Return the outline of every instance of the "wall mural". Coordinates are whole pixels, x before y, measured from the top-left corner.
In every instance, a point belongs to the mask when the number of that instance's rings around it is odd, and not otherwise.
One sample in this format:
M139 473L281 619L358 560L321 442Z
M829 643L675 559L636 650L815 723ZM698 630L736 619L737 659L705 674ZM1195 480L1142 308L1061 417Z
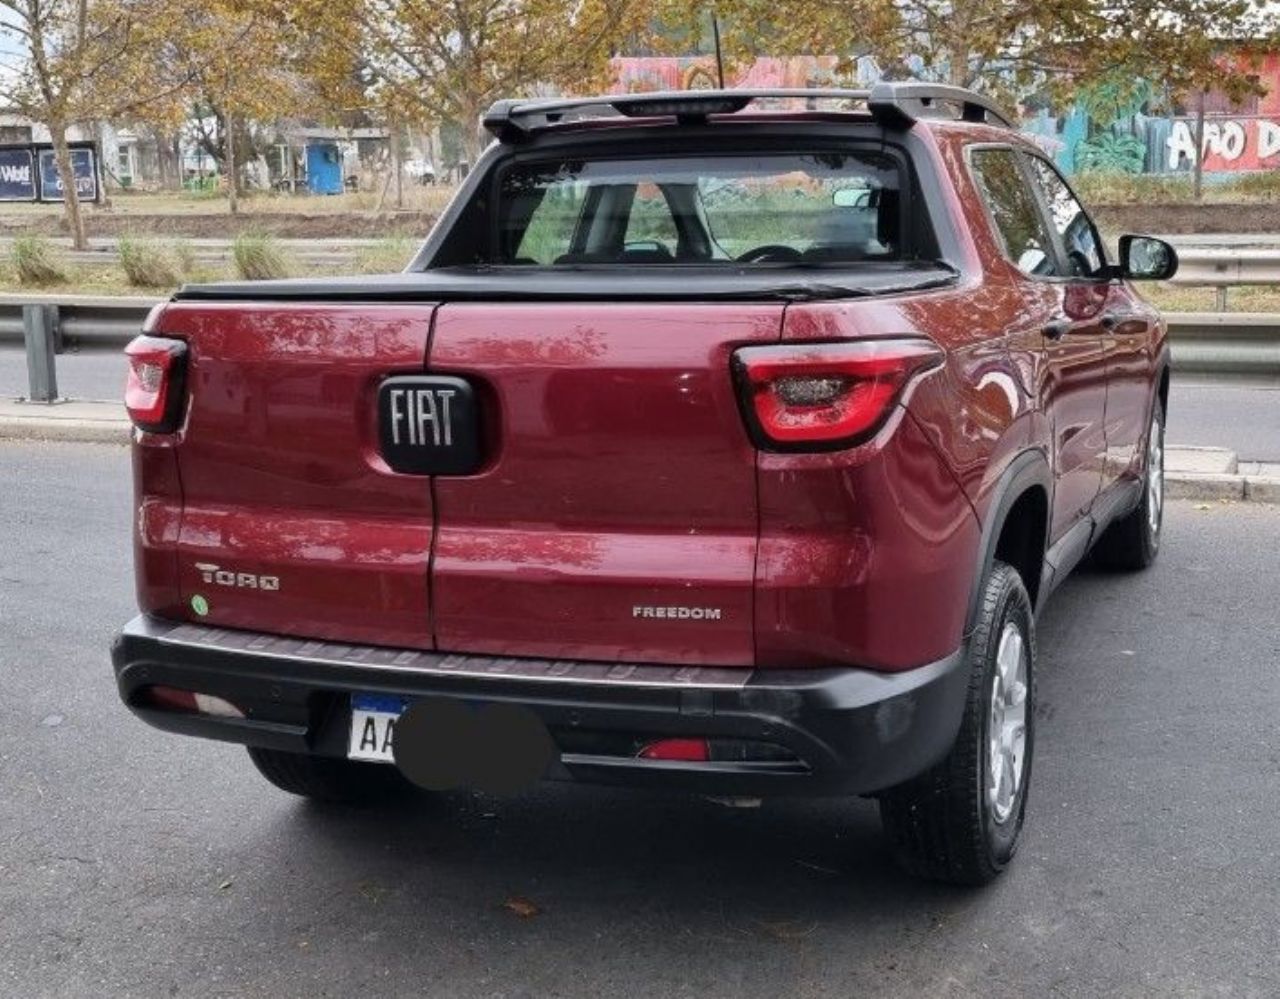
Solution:
M1067 114L1051 115L1046 109L1024 108L1024 127L1065 172L1190 173L1195 167L1195 101L1171 102L1148 86L1105 80L1085 89L1076 105ZM1280 168L1280 57L1279 53L1264 57L1255 71L1266 94L1234 106L1222 93L1207 94L1203 149L1205 174L1224 174ZM867 86L881 74L873 58L861 58L852 73L837 74L835 56L760 57L751 65L726 75L728 87ZM717 80L713 57L616 57L612 63L616 90L625 92L714 88Z

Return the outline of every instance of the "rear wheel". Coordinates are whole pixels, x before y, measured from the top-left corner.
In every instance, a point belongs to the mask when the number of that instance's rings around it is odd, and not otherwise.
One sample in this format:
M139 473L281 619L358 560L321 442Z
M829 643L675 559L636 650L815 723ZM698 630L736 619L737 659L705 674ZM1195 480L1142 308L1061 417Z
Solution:
M248 753L255 766L264 777L278 788L293 794L321 801L347 803L366 803L405 793L413 788L394 767L252 747L248 747Z
M927 773L880 796L880 810L884 828L899 862L912 873L925 878L975 886L993 880L1015 854L1023 822L1033 752L1035 635L1031 604L1021 578L1012 567L996 561L985 581L979 619L968 648L969 683L960 731L948 756Z
M1135 510L1109 526L1093 548L1093 561L1101 567L1120 570L1140 570L1150 565L1158 555L1163 512L1164 488L1164 414L1162 402L1156 399L1148 434L1142 498Z

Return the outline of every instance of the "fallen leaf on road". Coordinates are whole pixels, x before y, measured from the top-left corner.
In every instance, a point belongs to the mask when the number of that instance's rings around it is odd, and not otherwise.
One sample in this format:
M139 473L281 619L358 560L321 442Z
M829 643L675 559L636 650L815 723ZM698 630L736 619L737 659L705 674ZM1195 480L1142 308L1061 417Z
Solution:
M778 939L786 941L805 939L816 930L818 924L814 922L804 927L792 921L770 922L760 920L759 925L770 934Z
M1196 504L1194 508L1200 511L1206 511L1212 509L1212 505L1205 503L1200 504Z
M504 908L521 918L530 918L539 914L541 910L535 903L528 899L521 897L510 897L503 904Z
M218 885L218 890L223 891L227 890L234 884L234 878L228 878Z

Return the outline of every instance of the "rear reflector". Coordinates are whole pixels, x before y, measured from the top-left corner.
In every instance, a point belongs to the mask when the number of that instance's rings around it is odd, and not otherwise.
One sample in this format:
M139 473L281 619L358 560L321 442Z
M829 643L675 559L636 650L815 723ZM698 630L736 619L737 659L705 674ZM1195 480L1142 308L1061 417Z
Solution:
M182 410L187 344L176 339L143 335L135 338L124 350L130 364L125 391L125 405L132 422L141 430L154 433L171 433L179 427Z
M942 363L943 355L937 346L925 339L884 339L836 343L783 345L741 348L733 356L747 422L758 445L768 450L831 450L850 447L869 439L884 423L906 385L916 376Z
M638 754L640 758L650 760L705 762L711 758L707 740L702 738L669 738L649 743L642 748Z
M239 718L245 717L244 712L230 702L220 697L161 685L151 685L142 690L144 705L162 710L201 714L216 717Z

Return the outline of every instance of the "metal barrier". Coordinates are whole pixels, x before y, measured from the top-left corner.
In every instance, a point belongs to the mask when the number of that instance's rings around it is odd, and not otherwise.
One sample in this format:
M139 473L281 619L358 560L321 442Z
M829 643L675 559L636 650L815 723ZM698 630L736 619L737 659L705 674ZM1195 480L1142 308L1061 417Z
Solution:
M56 354L69 350L120 350L141 328L151 308L164 299L78 296L59 297L0 295L0 343L25 343L31 400L51 401L57 398ZM1244 313L1167 313L1175 372L1196 375L1280 379L1280 314Z
M0 296L0 343L17 341L24 343L28 373L28 399L35 402L51 402L59 399L55 355L68 350L119 350L139 332L152 308L164 299L100 296L67 296L55 298L35 295Z
M1169 328L1174 372L1206 376L1280 380L1280 313L1165 313Z
M1183 286L1213 287L1216 292L1216 307L1219 312L1226 312L1228 305L1228 288L1239 285L1270 286L1280 285L1280 248L1226 247L1178 247L1179 268L1170 283Z

